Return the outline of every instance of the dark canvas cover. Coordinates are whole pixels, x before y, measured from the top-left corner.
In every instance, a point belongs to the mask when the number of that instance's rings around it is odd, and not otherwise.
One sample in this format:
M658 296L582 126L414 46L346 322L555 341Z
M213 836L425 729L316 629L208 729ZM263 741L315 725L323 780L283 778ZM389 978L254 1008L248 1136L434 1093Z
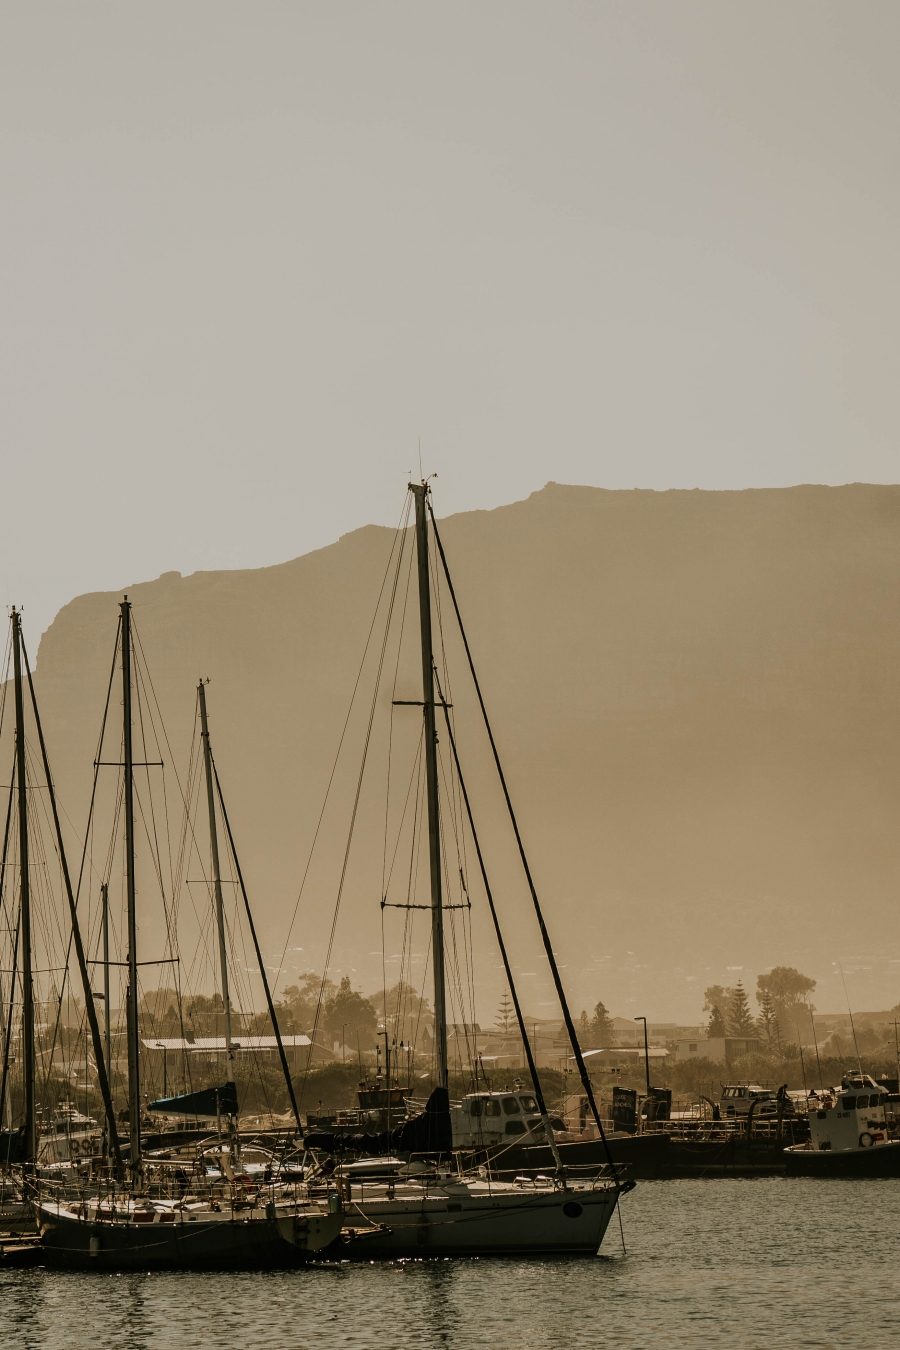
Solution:
M401 1154L446 1154L452 1150L452 1133L449 1105L449 1092L443 1088L435 1088L429 1098L423 1113L388 1132L344 1135L321 1131L307 1133L304 1139L305 1147L323 1150L330 1153L349 1152L377 1155L390 1153Z

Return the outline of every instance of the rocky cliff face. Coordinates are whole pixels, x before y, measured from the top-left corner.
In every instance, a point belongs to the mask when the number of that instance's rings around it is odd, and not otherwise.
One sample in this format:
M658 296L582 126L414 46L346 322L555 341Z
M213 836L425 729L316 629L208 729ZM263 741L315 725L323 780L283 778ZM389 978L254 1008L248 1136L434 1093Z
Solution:
M900 487L859 485L731 492L617 492L551 484L522 503L445 519L441 530L515 800L577 1010L602 998L609 1008L691 1021L698 1018L703 986L778 962L798 965L820 979L819 1007L841 1006L831 964L842 959L857 1006L889 1006L900 999L898 912L900 832ZM269 953L281 952L393 539L393 531L371 526L282 566L250 571L166 575L128 589L176 762L187 757L197 676L208 676L214 745ZM73 821L83 820L121 595L80 596L61 611L39 645L38 682L59 786ZM547 1016L551 999L526 903L444 606L460 736L530 1009ZM335 968L371 989L381 980L380 900L383 833L375 746L335 942ZM330 925L362 737L360 718L352 722L293 936L287 970L318 965ZM496 958L481 913L475 915L486 1021L500 989ZM387 958L401 950L389 934Z

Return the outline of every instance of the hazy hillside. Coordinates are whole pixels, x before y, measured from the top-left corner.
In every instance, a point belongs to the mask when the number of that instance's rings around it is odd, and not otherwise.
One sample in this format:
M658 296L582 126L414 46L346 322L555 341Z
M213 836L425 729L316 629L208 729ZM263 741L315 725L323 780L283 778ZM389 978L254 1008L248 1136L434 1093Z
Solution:
M841 958L856 1006L889 1006L900 999L900 487L855 485L732 492L616 492L551 484L522 503L447 518L442 533L566 977L579 1008L601 997L616 1011L694 1020L706 985L778 962L796 964L820 979L819 1008L841 1010L843 996L831 964ZM187 751L197 675L209 676L213 737L269 952L281 949L394 533L370 526L293 562L261 570L165 576L127 588L177 757ZM84 817L120 593L83 595L62 610L39 645L39 684L57 776L71 817ZM358 866L349 883L337 935L335 965L371 990L381 980L380 873ZM317 965L334 903L334 866L347 821L338 810L326 820L325 853L299 913L291 965ZM522 915L516 947L529 1009L546 1016L549 996L522 892L503 887L505 913ZM473 731L464 744L489 827L498 821L482 747ZM495 955L484 939L482 1017L490 1020L499 986ZM454 693L461 722L470 708L459 668ZM375 825L362 827L363 847L375 848ZM496 854L501 882L509 875L505 850Z

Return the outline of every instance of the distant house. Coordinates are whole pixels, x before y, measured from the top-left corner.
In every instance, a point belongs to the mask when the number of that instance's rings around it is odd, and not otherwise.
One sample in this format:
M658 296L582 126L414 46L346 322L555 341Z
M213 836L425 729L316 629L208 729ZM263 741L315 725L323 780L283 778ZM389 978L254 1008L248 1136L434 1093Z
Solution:
M217 1061L226 1051L225 1037L196 1037L190 1040L179 1037L142 1038L142 1045L149 1051L179 1052L202 1056L210 1061ZM281 1038L288 1062L294 1068L305 1067L309 1055L314 1063L328 1062L336 1057L329 1049L317 1042L310 1053L311 1042L309 1036L284 1034ZM251 1054L261 1059L278 1060L277 1039L271 1036L241 1034L233 1039L232 1047L237 1057Z
M727 1037L719 1038L699 1038L695 1039L676 1039L676 1063L694 1059L705 1058L717 1063L728 1065L735 1059L742 1056L759 1052L760 1042L758 1038Z

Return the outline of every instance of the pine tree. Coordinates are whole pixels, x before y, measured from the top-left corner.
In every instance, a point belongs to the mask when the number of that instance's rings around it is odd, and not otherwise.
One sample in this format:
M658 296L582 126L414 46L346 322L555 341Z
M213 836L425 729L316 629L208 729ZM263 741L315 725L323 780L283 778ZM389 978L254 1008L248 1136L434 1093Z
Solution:
M500 1001L500 1005L495 1020L495 1025L498 1032L502 1034L508 1034L511 1028L513 1017L513 1007L512 1002L507 991L504 990Z
M750 1009L746 993L740 980L738 982L732 995L728 1011L728 1032L730 1036L741 1037L750 1036L756 1028Z
M591 1029L597 1045L602 1048L611 1045L612 1035L611 1021L607 1009L601 1000L595 1006Z
M759 1000L760 1006L760 1015L757 1022L757 1027L761 1036L766 1042L769 1049L779 1047L781 1040L781 1031L772 996L766 991Z
M720 1010L718 1004L712 1004L711 1013L708 1027L707 1034L710 1039L720 1039L726 1037L726 1026Z
M586 1010L582 1010L579 1021L579 1037L581 1045L584 1046L587 1044L590 1034L590 1024Z

